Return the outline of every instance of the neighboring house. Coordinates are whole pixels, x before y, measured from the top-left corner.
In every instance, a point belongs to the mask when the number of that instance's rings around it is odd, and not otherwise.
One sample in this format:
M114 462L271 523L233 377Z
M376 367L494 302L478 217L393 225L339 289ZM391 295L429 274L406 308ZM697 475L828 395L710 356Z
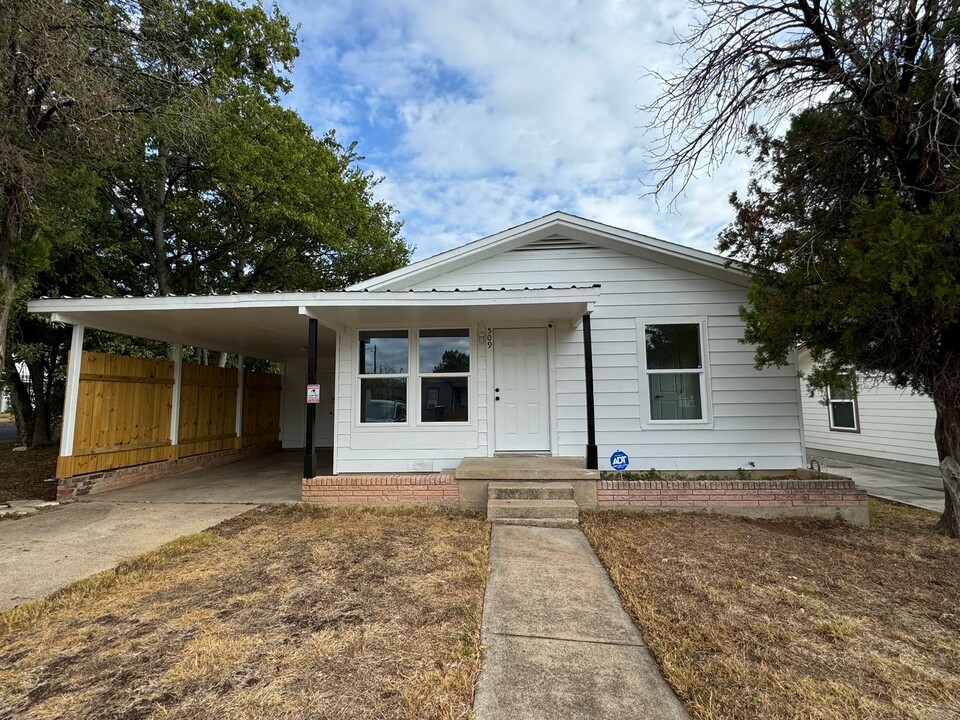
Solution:
M610 469L609 456L619 450L630 455L630 469L716 471L737 469L782 470L804 466L797 366L755 370L752 347L740 344L743 328L737 309L747 302L748 276L719 256L557 212L337 292L194 297L47 299L32 302L29 309L68 323L280 361L284 367L280 439L287 448L304 447L307 350L315 341L320 399L314 443L332 447L334 473L427 472L455 466L463 457L518 453L599 458L599 469ZM308 341L308 318L316 321L316 336ZM592 350L592 369L584 357Z
M824 391L817 391L811 396L804 381L803 406L803 421L807 453L812 457L821 456L907 470L937 474L938 455L934 439L936 415L933 403L929 397L850 373L843 382ZM799 358L801 372L807 375L813 366L808 350L801 348Z

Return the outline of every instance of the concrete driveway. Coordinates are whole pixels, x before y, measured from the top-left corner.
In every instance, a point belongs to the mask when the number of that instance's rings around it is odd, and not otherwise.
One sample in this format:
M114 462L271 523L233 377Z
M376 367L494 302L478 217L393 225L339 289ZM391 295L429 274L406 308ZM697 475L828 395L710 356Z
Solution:
M122 560L150 550L183 535L201 531L262 504L299 502L302 468L302 451L289 451L197 471L132 487L83 497L78 502L20 519L0 521L0 610L47 595L69 583L115 566ZM320 451L318 456L321 472L327 471L331 461L328 453Z
M302 451L285 451L251 459L199 470L130 487L82 497L80 501L151 503L232 503L257 504L300 502L303 461ZM324 472L323 455L319 454L320 471Z
M183 535L195 533L249 510L251 505L233 504L155 504L96 501L72 504L21 519L0 521L0 610L48 595L66 584L114 567L122 560L150 550Z
M942 480L933 469L929 475L907 471L865 465L849 461L820 456L822 471L852 478L858 486L874 497L902 503L942 513L944 509L944 497ZM810 455L816 459L816 454Z

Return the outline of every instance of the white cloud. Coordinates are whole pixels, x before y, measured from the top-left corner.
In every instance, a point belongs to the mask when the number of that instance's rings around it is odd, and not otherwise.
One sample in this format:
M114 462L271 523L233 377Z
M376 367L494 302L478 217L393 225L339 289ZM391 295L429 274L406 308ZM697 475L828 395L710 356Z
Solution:
M687 26L685 5L667 0L647 4L617 0L538 0L518 4L515 0L382 0L325 2L319 8L310 0L287 0L282 8L301 24L302 54L294 78L298 88L289 100L320 132L334 125L344 141L357 138L374 169L386 177L378 192L401 211L407 237L422 257L558 209L667 239L712 250L717 228L733 217L726 200L730 191L743 185L746 165L739 157L719 170L712 179L695 180L676 204L677 213L667 213L665 197L659 210L640 178L647 178L651 152L638 106L652 101L659 89L642 68L670 69L677 62L675 49L662 44Z

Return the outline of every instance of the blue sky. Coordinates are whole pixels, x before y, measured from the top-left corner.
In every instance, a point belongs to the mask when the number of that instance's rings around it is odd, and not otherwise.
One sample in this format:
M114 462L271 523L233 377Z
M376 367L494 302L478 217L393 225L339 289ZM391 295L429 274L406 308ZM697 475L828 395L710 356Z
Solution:
M643 68L669 70L678 66L677 51L662 44L690 22L682 0L653 0L647 3L605 0L280 0L281 9L298 25L301 51L293 76L295 88L286 99L320 134L334 127L342 142L358 141L364 168L385 177L376 194L396 206L405 223L404 236L422 258L559 209L606 223L704 249L714 249L717 230L732 218L727 195L745 184L747 162L738 156L717 171L692 182L671 210L668 198L645 197L652 151L646 116L637 109L657 95L658 87Z

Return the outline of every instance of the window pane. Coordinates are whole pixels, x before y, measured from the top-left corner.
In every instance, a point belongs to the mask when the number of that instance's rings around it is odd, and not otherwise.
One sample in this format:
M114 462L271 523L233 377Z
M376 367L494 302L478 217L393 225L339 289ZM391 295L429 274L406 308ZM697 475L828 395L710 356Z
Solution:
M380 379L372 378L360 380L362 405L361 422L366 423L383 423L406 422L406 398L407 382L406 378L386 378Z
M645 326L646 361L648 369L698 369L702 367L700 348L699 324L655 324Z
M854 389L854 376L851 374L845 374L838 378L836 382L831 383L829 390L830 392L830 399L845 400L852 400L855 394Z
M468 330L421 330L419 334L419 373L467 373L470 369L470 343Z
M838 402L831 402L831 410L832 424L834 428L856 429L854 403L849 401L842 401Z
M649 376L651 420L686 420L703 419L700 389L700 373L663 373Z
M449 378L421 378L421 422L468 422L468 377L451 377Z
M408 334L406 330L389 330L385 331L360 331L359 336L359 374L393 374L406 373L408 366Z

